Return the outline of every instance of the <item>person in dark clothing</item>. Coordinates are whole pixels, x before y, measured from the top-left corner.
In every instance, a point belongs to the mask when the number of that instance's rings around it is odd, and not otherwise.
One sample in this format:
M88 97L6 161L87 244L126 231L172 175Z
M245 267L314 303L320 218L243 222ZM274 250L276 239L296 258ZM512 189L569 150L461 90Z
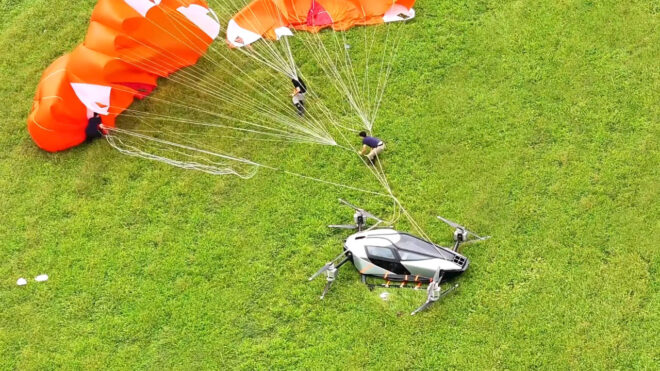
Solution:
M300 77L291 80L293 85L294 85L294 89L292 95L292 99L293 105L297 108L299 116L303 116L305 112L304 101L305 103L305 95L307 91L306 85Z
M94 112L93 117L89 118L87 126L85 130L86 138L87 140L91 140L102 137L102 133L100 127L102 123L101 118L98 113Z
M366 155L370 162L373 162L378 155L384 151L385 145L383 141L377 137L367 136L366 132L363 131L359 133L359 136L363 138L362 141L362 148L358 153L361 155Z

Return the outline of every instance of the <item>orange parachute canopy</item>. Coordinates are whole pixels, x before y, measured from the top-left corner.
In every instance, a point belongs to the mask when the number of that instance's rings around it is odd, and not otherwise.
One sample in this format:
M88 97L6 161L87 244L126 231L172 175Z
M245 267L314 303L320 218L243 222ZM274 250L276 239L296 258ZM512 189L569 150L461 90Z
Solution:
M204 0L100 0L93 11L90 24L85 40L69 54L59 58L46 69L41 78L28 119L28 130L36 144L43 149L52 152L63 150L79 144L86 140L85 130L89 119L95 113L101 114L104 126L114 127L116 117L130 106L135 98L141 99L152 92L156 86L158 77L165 77L181 68L195 64L220 32L219 21Z
M415 17L415 12L412 8L416 0L254 0L233 17L229 22L227 28L227 43L233 47L240 47L248 45L264 37L270 39L276 40L283 36L292 36L291 28L312 32L317 32L324 28L329 27L337 31L344 30L357 25L368 25L407 20Z

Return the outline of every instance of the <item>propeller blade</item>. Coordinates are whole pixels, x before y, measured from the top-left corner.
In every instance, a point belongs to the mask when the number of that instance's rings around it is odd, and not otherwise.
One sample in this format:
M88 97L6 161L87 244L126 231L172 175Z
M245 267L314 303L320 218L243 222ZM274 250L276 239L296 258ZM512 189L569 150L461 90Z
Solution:
M444 222L453 228L459 228L465 230L466 230L466 228L450 220L444 218L440 216L437 216L438 219Z
M476 239L470 240L466 242L462 243L464 244L466 244L477 243L486 240L492 237L493 236L483 236L485 237L480 237Z
M342 199L339 199L340 203L341 203L352 208L353 209L362 213L366 216L380 222L382 222L382 220L374 215L350 203L349 202Z
M358 228L358 226L356 225L328 225L329 228L344 229L349 229L353 230Z
M361 210L361 209L354 205L348 202L347 201L340 198L339 201L341 203L352 208L357 211Z
M379 222L384 222L381 219L370 213L366 211L362 210L362 211L364 214L366 216L375 220Z
M413 315L414 315L430 306L433 302L429 300L426 301L426 302L410 314Z
M459 284L456 284L454 285L448 289L442 292L439 299L441 299L448 294L457 288L458 288Z
M328 262L330 263L327 263L314 274L308 279L310 281L317 277L321 274L328 270L332 265L332 262Z
M466 232L479 240L490 238L490 236L482 237L473 232L469 230L465 227L459 224L447 219L440 216L437 216L438 219L444 222L450 226L454 228L457 228L462 230Z
M310 281L317 277L332 267L334 263L347 254L347 251L343 251L341 254L336 257L331 261L327 263L308 279Z

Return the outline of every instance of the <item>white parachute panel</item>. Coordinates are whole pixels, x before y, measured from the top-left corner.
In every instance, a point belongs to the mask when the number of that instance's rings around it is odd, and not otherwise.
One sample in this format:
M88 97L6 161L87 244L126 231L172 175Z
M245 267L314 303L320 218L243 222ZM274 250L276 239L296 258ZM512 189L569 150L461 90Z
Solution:
M161 0L124 0L124 2L145 18L149 10L154 7L160 5Z
M227 28L227 40L232 46L237 47L243 47L261 39L261 35L240 27L233 19L229 21Z
M409 20L415 17L415 9L409 9L402 5L398 4L394 4L385 14L383 17L383 21L387 23L392 22Z
M79 99L89 110L96 112L102 115L108 115L108 111L110 106L110 100L111 88L112 87L92 84L78 83L71 83L71 86Z
M220 32L220 23L208 14L214 14L207 8L196 4L192 4L187 7L180 7L176 9L198 27L212 39L216 39Z

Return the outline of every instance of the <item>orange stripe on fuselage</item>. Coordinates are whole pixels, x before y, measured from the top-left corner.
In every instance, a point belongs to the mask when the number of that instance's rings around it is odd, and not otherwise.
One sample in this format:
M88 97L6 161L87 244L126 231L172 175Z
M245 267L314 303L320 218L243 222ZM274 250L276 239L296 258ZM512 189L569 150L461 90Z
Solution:
M359 272L362 274L363 274L367 271L373 267L374 267L374 264L370 264L364 268Z

